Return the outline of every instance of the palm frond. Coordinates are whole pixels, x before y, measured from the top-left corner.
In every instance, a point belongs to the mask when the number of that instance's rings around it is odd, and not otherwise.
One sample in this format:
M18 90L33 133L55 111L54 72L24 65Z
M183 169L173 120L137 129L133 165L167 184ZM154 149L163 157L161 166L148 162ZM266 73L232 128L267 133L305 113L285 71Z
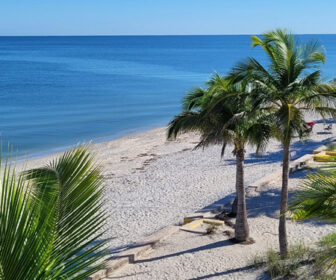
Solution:
M296 193L290 204L290 209L293 211L295 219L300 220L311 218L317 218L321 219L336 222L336 175L335 170L326 170L312 174L308 175L301 187Z
M43 210L50 208L50 214L54 222L54 226L51 230L53 233L52 245L50 249L49 257L52 262L48 264L48 271L54 277L70 279L84 279L88 276L102 267L104 263L96 264L104 255L103 247L106 242L99 240L104 232L103 228L106 220L106 215L103 209L104 201L103 197L102 178L100 167L95 163L93 155L89 152L87 146L82 146L64 153L62 157L49 163L46 167L29 170L22 174L35 186L35 199L40 204L44 204Z
M198 88L196 88L187 93L183 100L183 110L192 110L201 106L202 100L205 96L206 96L207 92L206 90L200 87Z
M169 139L174 139L178 136L177 135L182 133L189 132L200 131L205 124L204 125L204 121L202 125L202 121L201 114L202 113L189 111L185 111L180 114L174 117L174 119L170 122L168 126L167 137Z
M24 180L22 176L16 174L14 169L5 163L0 184L0 255L1 279L38 279L44 276L48 277L50 275L46 272L49 262L50 241L54 238L52 234L49 230L53 225L53 223L48 212L44 212L40 213L40 208L38 204L32 202L31 197L32 189ZM40 221L44 223L38 223L36 218L38 215Z

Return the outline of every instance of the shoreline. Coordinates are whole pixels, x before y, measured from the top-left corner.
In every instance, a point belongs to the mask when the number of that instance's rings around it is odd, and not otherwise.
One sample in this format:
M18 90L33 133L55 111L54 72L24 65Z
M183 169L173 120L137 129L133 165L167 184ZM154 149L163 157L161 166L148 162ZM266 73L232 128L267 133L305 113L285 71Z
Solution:
M152 126L144 126L128 130L110 135L99 137L93 138L87 141L78 142L70 145L59 147L51 148L44 151L36 152L27 152L22 154L13 152L12 156L15 160L15 162L20 163L28 161L37 160L42 158L56 156L61 154L68 150L73 148L79 145L86 144L90 144L91 146L95 146L106 145L115 141L120 141L135 137L139 139L146 138L146 134L151 134L157 130L166 130L168 126L163 124L159 124ZM321 122L321 119L316 118L315 116L309 115L307 117L307 121L314 121L317 123ZM184 135L197 135L192 133L178 136L179 139L185 138ZM168 141L165 136L166 143ZM179 140L174 140L175 142Z
M97 153L97 161L103 165L106 206L108 221L104 238L109 240L109 245L112 255L124 250L153 233L168 225L175 225L182 221L185 216L216 202L232 198L235 190L235 158L232 154L232 147L227 147L223 159L221 159L221 146L211 146L204 149L193 149L200 138L197 134L183 134L174 141L166 141L166 126L122 137L114 140L92 145L92 150ZM246 149L245 172L245 181L247 185L280 168L282 160L282 149L278 142L271 140L263 157L255 156L254 149L250 147ZM309 153L329 138L336 136L335 130L330 134L324 134L324 124L320 122L314 126L313 133L307 143L303 145L300 141L293 143L292 149L296 157ZM61 153L28 160L23 164L18 164L19 169L24 167L31 168L42 166Z
M161 127L152 128L122 136L115 139L107 140L109 137L100 138L100 140L95 139L90 142L85 142L69 146L66 148L61 148L57 151L38 154L32 154L24 156L13 156L10 161L20 170L39 167L44 165L54 158L58 157L63 154L66 150L76 147L77 145L88 144L90 149L95 153L97 162L103 166L104 174L109 177L109 169L114 169L113 176L122 176L142 169L151 162L165 155L193 149L198 140L199 136L195 134L190 134L182 135L176 140L172 141L166 140L166 132L167 126L159 126Z
M15 156L17 153L13 152L15 158L16 158L16 162L28 161L40 158L47 157L54 155L58 155L62 153L79 145L85 144L96 145L102 144L113 141L120 140L127 137L134 136L140 134L146 133L159 128L165 128L168 126L160 125L150 126L141 127L134 129L127 130L122 132L111 135L94 138L88 141L84 141L69 145L60 147L50 148L40 152L28 152L21 154L18 153L18 156Z

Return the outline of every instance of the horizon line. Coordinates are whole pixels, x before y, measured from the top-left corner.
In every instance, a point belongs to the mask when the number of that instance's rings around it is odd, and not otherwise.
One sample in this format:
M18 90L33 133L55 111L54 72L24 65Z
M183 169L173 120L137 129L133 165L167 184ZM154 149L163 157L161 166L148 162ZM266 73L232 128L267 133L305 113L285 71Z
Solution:
M138 37L147 37L154 36L158 37L179 36L246 36L257 35L261 35L263 34L253 33L242 33L240 34L85 34L81 35L75 34L61 35L63 34L45 35L0 35L0 37ZM295 35L336 35L336 33L292 33Z

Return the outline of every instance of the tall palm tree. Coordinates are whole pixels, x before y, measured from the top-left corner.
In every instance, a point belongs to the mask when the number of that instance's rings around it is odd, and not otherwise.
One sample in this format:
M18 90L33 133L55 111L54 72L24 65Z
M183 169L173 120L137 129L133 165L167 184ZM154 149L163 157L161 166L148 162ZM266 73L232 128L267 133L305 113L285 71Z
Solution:
M102 235L106 217L103 207L102 190L102 180L100 168L94 164L92 155L88 152L86 147L80 147L65 153L62 157L51 162L45 167L26 171L17 175L14 169L6 163L0 174L1 178L0 183L0 279L6 280L17 279L85 279L91 274L102 267L103 263L96 263L104 256L103 249L105 243L99 240Z
M290 145L295 137L306 137L308 129L305 119L306 113L315 113L323 117L336 115L335 104L336 98L335 87L330 84L321 82L320 64L325 62L325 56L323 51L317 42L312 42L304 44L299 44L294 36L286 30L277 30L264 33L262 37L252 36L252 47L259 46L265 51L268 58L269 64L265 67L255 59L249 58L244 62L237 64L230 75L234 82L239 82L243 80L249 83L253 97L255 109L269 112L277 128L276 135L283 147L283 163L281 196L279 226L279 236L280 252L283 259L287 254L286 216L288 200L288 185L290 154Z
M255 144L259 150L266 144L268 138L269 126L267 125L265 116L257 115L251 111L252 107L247 94L244 84L230 85L228 80L216 74L207 84L209 88L205 89L200 88L193 91L186 96L184 104L184 111L170 122L168 132L168 138L174 138L180 133L194 131L200 132L201 136L200 143L195 147L207 146L213 144L222 144L222 155L227 144L233 144L236 158L236 184L237 212L235 228L235 241L242 242L249 240L249 229L247 220L244 181L244 163L245 147L247 143Z

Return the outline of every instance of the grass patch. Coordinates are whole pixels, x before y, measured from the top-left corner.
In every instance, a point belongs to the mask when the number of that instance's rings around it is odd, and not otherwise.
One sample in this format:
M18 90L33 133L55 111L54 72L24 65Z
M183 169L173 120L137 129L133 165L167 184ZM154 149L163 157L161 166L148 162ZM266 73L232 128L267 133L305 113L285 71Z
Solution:
M279 253L274 250L268 250L265 257L259 256L255 257L253 264L257 267L266 266L268 272L272 279L278 277L283 277L287 278L291 277L296 278L299 274L299 268L309 263L313 262L312 254L312 250L302 244L300 244L289 248L288 255L286 259L282 260Z
M335 246L336 244L336 232L325 236L321 238L320 242L320 246L324 247Z
M281 259L280 254L274 250L270 250L263 256L256 256L253 260L252 265L259 268L264 266L272 279L303 279L336 280L336 233L332 233L322 238L318 244L318 247L313 249L302 244L295 245L289 248L287 259Z
M336 151L336 144L332 144L330 145L327 146L327 151Z

